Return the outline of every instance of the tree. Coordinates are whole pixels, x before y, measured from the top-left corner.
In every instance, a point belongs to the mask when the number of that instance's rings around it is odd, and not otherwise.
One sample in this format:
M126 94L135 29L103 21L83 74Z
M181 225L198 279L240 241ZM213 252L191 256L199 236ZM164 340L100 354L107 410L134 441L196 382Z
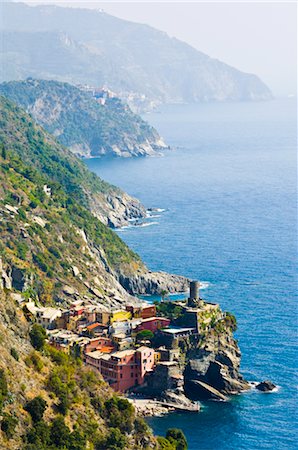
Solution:
M40 396L38 396L26 403L24 409L31 415L33 422L38 422L42 420L43 416L44 413L47 406L47 402Z
M50 434L51 440L51 444L55 445L56 447L54 448L64 448L64 447L68 448L70 443L71 443L71 434L69 429L66 425L62 416L58 416L58 417L54 419L51 425L51 430Z
M19 355L16 349L15 348L11 348L11 356L17 361L19 361Z
M0 369L0 411L1 411L3 404L7 396L8 392L8 387L6 378L5 373L3 369Z
M31 343L33 347L37 350L42 350L44 347L46 336L46 332L43 327L38 324L34 324L31 329L29 333Z
M7 154L5 146L2 144L1 155L4 160L8 159L7 158Z
M152 340L154 337L154 333L150 330L142 330L137 333L136 338L137 342L139 342L145 340Z
M1 423L1 429L6 435L9 439L13 437L15 428L18 422L17 418L10 414L5 413L3 416Z
M160 295L161 293L161 301L164 301L168 294L168 291L166 290L161 290Z
M50 442L50 427L42 420L34 424L34 427L29 430L26 437L28 443L31 444L35 444L38 449L42 448Z
M173 428L168 430L166 434L166 439L174 446L176 450L187 450L187 442L186 438L184 434L180 429Z
M104 449L107 450L122 450L125 448L126 444L126 439L125 437L118 428L110 428L109 434L108 435L106 439Z

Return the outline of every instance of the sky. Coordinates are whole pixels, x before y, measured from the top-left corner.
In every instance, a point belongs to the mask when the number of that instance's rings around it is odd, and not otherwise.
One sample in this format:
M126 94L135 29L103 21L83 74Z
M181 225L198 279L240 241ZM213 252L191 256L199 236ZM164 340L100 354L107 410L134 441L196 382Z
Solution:
M94 1L52 0L25 0L29 4L55 4L63 6L81 7L97 9L101 9L110 14L131 21L148 24L190 44L194 47L212 57L220 60L248 73L255 73L266 83L276 96L295 95L297 88L297 2L274 2L270 1L256 2L252 1L246 2L240 0L232 2L221 1L215 2L205 2L195 1L191 2L155 1L150 2L139 0L137 2L113 1L106 2L98 0Z

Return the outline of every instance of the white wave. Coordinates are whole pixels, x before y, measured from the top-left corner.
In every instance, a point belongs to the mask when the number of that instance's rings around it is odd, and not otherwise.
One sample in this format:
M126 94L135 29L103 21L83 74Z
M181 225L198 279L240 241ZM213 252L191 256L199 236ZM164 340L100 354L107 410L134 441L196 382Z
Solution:
M208 289L206 288L210 287L210 283L207 281L201 281L199 282L200 284L199 289L201 290Z
M146 227L154 225L158 225L160 223L156 221L154 222L145 222L138 224L130 225L115 229L115 231L119 232L124 231L129 229L133 229L137 228Z
M134 225L133 227L130 228L141 227L149 227L147 226L156 225L160 223L156 221L154 222L146 222L138 225Z

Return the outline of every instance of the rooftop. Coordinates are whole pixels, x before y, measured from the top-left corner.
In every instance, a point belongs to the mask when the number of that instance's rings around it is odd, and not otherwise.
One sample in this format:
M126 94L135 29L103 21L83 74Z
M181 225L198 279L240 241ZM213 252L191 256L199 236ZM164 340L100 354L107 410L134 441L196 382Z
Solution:
M99 350L95 351L86 353L86 356L91 357L91 358L99 360L103 355L104 354L100 351Z
M170 319L163 317L152 317L144 319L143 318L142 323L144 323L149 322L154 320L165 321L169 321Z
M162 329L163 333L172 334L188 332L193 331L196 329L194 328L184 328L176 327L172 327L170 328Z
M134 355L135 351L134 349L127 349L129 350L124 350L115 352L110 355L113 357L115 357L120 359L126 356Z
M94 329L98 327L102 327L103 325L97 322L95 323L94 323L90 325L89 325L86 327L88 331L92 331Z

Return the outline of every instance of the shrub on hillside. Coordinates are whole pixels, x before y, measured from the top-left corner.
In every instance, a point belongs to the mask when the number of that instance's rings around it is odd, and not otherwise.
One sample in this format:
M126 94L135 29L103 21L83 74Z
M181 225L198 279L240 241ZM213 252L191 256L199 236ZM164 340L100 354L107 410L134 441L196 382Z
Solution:
M29 333L31 343L33 347L37 350L42 350L44 347L46 336L46 332L44 328L40 325L38 324L34 324L31 329Z
M38 396L26 403L24 409L31 415L33 422L38 422L42 420L44 412L45 412L47 406L47 402L40 396Z

